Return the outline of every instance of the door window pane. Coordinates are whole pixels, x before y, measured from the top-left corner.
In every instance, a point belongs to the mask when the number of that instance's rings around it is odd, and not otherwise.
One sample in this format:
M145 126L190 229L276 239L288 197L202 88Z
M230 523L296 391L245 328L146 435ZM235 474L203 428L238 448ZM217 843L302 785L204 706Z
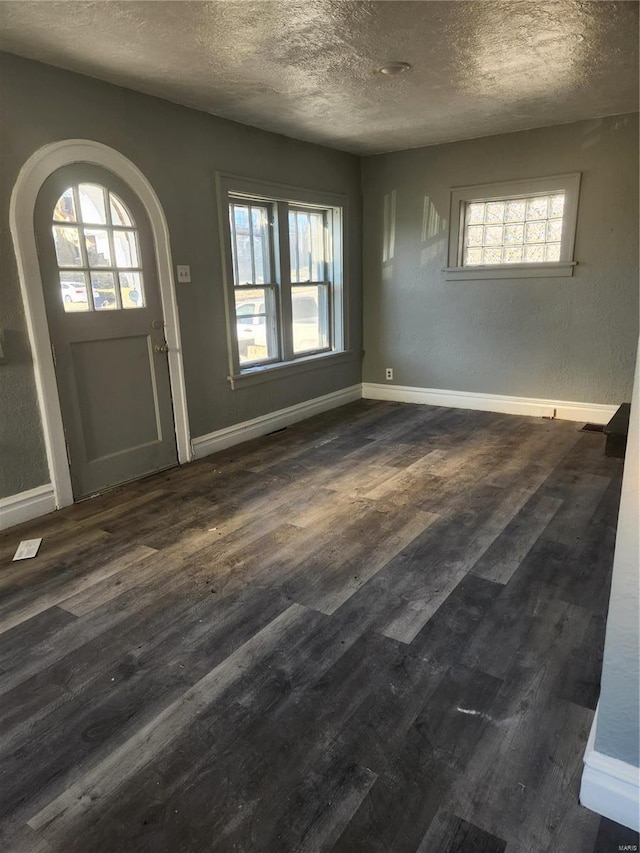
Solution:
M95 310L111 310L118 307L115 287L114 272L91 272L91 283Z
M86 273L80 270L71 272L60 272L59 275L62 300L65 312L70 312L85 311L89 310L87 291Z
M316 286L294 287L291 295L292 303L293 345L296 355L304 352L325 349L329 346L328 297L328 285L317 285Z
M54 210L53 220L63 222L76 222L77 218L75 206L75 201L72 187L69 187L62 195L58 201Z
M111 192L109 195L110 203L110 207L111 221L114 226L130 227L134 227L135 224L132 219L127 208L120 198Z
M127 309L144 307L145 303L144 298L142 274L137 272L128 272L124 273L119 273L119 279L122 307Z
M79 229L66 227L53 226L52 228L58 267L78 267L82 266L82 257L80 247L80 242Z
M135 231L113 231L115 258L116 256L116 265L121 268L125 268L138 267L139 265L136 235Z
M88 263L90 267L106 267L111 266L111 254L107 230L98 230L86 228L85 231L85 239Z
M107 224L105 205L105 196L103 187L92 184L80 184L78 188L82 220L85 224L94 224L103 225Z

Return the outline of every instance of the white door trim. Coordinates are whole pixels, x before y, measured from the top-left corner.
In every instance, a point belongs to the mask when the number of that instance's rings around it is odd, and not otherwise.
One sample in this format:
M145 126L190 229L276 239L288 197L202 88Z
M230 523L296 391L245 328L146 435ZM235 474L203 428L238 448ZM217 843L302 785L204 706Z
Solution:
M10 227L14 244L33 360L36 386L50 474L57 508L73 504L73 494L64 438L61 408L58 395L34 229L34 213L37 196L45 180L61 167L80 162L98 165L112 172L128 184L144 205L151 222L165 323L166 340L169 346L169 367L178 455L179 463L185 463L192 459L177 305L173 280L173 270L168 229L163 210L155 191L140 170L126 157L108 146L91 140L71 139L46 145L34 153L21 168L12 193L10 207Z

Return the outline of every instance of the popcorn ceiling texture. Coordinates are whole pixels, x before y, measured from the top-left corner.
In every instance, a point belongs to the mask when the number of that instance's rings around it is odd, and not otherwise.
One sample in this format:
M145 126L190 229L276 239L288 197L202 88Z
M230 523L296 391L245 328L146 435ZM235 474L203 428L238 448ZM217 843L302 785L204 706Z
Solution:
M638 107L638 4L634 2L524 2L468 0L464 2L345 2L341 0L288 0L284 2L55 2L12 2L0 3L0 49L79 72L274 132L362 154L402 149L635 111ZM393 59L413 64L411 73L390 79L375 71Z

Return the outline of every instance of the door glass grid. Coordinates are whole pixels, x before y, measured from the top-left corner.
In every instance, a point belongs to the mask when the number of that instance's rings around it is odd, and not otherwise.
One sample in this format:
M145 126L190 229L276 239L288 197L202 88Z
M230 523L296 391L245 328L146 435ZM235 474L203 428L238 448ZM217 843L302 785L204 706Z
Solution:
M466 206L463 261L463 266L524 263L557 262L560 258L565 196L563 192L551 195L535 196L494 201L471 202Z
M60 197L54 208L52 230L58 266L61 296L65 312L129 309L144 307L145 303L138 234L133 217L121 198L101 185L85 183L68 187Z

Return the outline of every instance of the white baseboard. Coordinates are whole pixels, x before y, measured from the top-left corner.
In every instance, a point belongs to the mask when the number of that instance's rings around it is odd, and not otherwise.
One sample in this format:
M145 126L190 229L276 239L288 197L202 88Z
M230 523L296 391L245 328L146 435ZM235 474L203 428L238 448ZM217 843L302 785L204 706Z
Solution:
M56 509L54 489L52 484L46 484L30 490L0 499L0 530L4 530L24 522L46 514Z
M618 407L614 405L540 399L489 394L372 383L362 383L362 398L487 411L510 414L557 418L580 422L587 422L605 424L612 418Z
M197 459L343 405L361 398L414 403L523 415L555 417L579 422L608 423L618 406L547 400L394 385L364 383L356 385L192 439L193 458ZM54 490L50 483L0 500L0 531L56 510Z
M584 766L580 794L580 803L585 807L633 830L640 831L640 769L620 760L599 752L595 748L595 736L598 712L596 710L584 757Z
M194 438L192 442L194 459L198 459L248 440L255 438L323 412L346 404L361 398L361 386L358 384L314 399L218 430L209 434Z

